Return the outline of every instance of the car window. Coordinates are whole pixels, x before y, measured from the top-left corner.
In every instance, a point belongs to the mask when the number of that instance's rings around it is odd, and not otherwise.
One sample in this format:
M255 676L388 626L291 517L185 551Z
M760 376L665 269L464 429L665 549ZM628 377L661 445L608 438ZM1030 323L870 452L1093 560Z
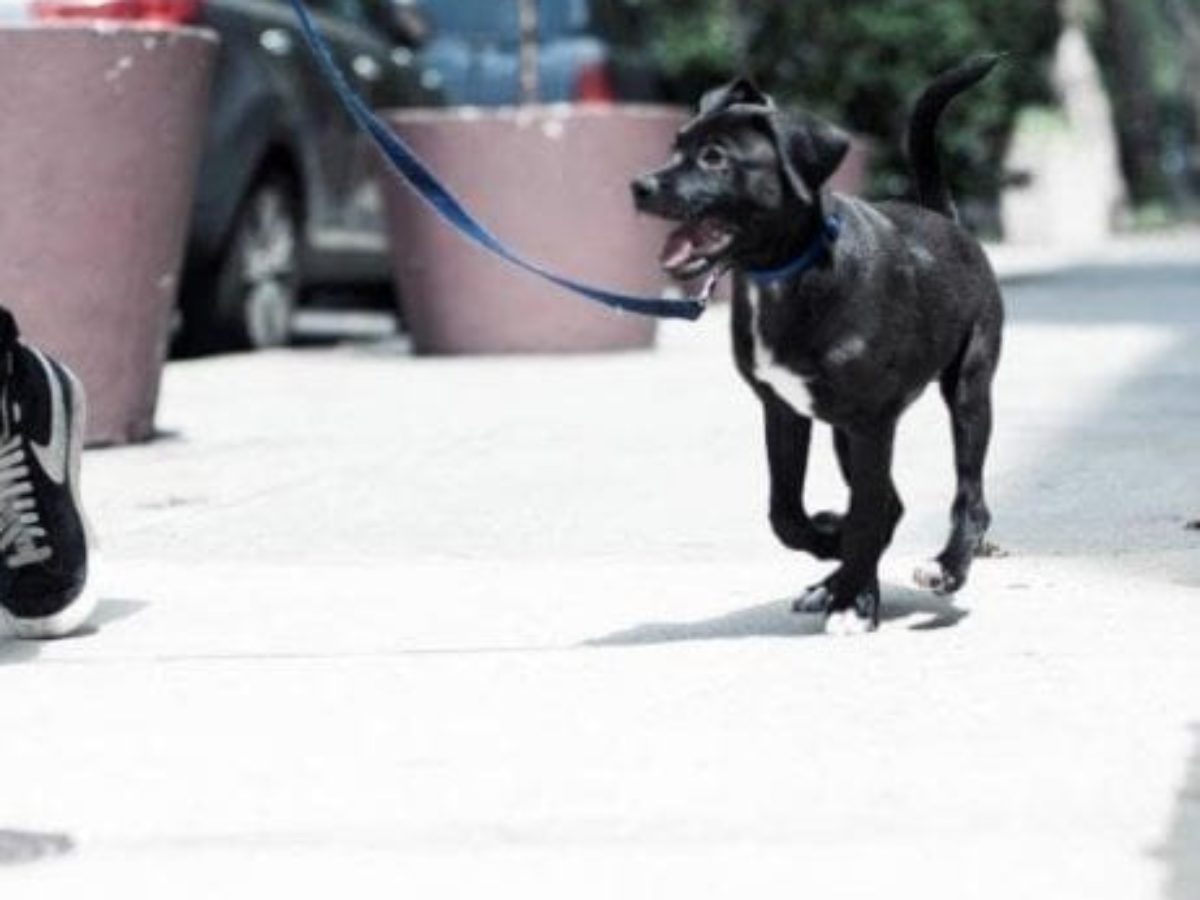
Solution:
M471 38L488 38L515 42L519 34L517 0L424 0L423 6L438 33ZM543 39L580 32L588 27L588 0L539 0L540 30Z

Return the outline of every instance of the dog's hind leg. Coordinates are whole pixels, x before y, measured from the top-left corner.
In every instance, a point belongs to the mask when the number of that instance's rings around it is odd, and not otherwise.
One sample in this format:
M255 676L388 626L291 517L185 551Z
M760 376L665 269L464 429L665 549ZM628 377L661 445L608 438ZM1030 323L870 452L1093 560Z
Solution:
M999 326L990 327L985 323L976 326L963 351L941 376L941 391L951 416L957 488L951 511L951 531L945 547L931 563L918 569L914 576L917 585L945 594L953 593L965 584L973 558L982 552L991 518L984 496L983 470L992 428L991 386L999 354Z

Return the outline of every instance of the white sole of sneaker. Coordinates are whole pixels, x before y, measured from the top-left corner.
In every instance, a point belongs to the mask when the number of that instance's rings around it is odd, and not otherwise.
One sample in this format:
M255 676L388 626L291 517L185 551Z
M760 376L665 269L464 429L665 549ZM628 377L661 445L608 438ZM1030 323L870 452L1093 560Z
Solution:
M1 610L12 636L27 640L42 640L67 637L86 625L97 607L97 597L92 587L91 578L79 596L61 611L52 615L39 618L19 618Z

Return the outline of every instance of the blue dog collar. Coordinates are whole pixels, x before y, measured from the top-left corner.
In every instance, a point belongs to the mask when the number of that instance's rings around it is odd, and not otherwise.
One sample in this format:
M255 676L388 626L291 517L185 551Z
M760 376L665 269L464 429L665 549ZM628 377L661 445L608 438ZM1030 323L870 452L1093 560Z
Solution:
M748 277L759 285L763 286L801 274L816 265L829 251L840 235L842 228L842 219L831 213L826 219L821 231L799 257L777 268L747 270Z

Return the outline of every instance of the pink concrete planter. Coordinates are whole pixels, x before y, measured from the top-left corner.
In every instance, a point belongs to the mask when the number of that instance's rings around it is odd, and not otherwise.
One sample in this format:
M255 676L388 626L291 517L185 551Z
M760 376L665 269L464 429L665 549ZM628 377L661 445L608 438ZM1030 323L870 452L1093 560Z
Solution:
M656 262L667 226L633 212L628 185L633 175L664 161L674 133L687 117L684 111L665 107L561 105L489 110L413 110L389 114L388 120L492 231L520 252L567 275L630 293L657 297L668 285ZM464 241L431 212L406 186L388 175L387 190L395 273L416 350L425 353L589 352L652 346L657 326L653 319L607 310L518 271Z
M194 29L51 27L0 28L0 201L0 302L15 312L24 335L75 370L87 389L90 412L87 439L93 444L143 440L152 434L159 381L186 234L217 40L211 32Z

